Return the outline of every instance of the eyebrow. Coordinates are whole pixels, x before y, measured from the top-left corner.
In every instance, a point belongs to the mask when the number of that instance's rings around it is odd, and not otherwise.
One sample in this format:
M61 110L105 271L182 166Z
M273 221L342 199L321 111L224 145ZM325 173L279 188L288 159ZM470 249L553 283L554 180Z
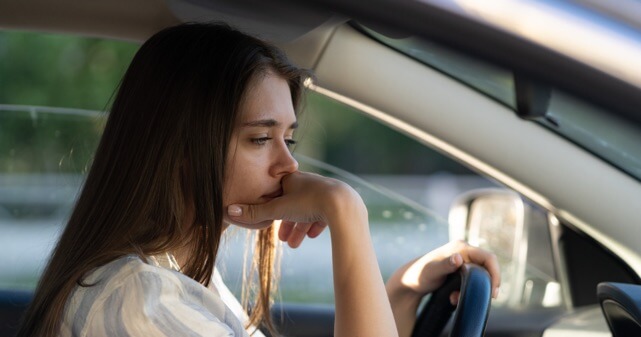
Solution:
M273 119L264 119L262 120L258 120L254 121L246 122L241 125L244 127L274 127L279 126L282 124L281 123ZM289 129L296 129L299 125L297 121L290 125Z

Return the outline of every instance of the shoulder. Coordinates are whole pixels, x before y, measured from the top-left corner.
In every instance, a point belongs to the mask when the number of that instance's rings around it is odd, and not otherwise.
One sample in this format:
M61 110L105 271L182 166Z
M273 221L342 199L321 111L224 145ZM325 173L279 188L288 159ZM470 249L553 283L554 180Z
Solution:
M244 333L242 326L231 327L228 320L226 306L218 296L190 278L177 272L147 264L138 257L128 256L114 261L97 269L86 278L87 283L94 285L89 287L79 287L78 292L73 295L76 299L75 312L72 323L74 334L82 336L104 335L109 336L172 336L183 335L198 336L204 334L215 336L231 336Z

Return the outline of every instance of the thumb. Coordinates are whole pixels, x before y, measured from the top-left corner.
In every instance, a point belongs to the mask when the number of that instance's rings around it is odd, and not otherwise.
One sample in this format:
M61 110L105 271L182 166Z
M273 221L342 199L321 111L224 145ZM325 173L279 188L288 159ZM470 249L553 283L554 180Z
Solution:
M431 289L430 292L435 290L441 287L444 283L448 275L453 273L457 271L462 265L464 261L462 255L455 253L450 256L441 260L434 265L435 268L430 270L430 273L433 278L435 283L431 286L435 289Z
M455 271L457 270L463 265L464 261L463 257L458 253L454 253L448 258L446 263L448 267L450 273Z
M443 259L439 261L435 264L435 268L430 270L431 275L440 279L444 281L446 276L457 271L462 265L464 261L462 256L458 253L454 253L448 257Z

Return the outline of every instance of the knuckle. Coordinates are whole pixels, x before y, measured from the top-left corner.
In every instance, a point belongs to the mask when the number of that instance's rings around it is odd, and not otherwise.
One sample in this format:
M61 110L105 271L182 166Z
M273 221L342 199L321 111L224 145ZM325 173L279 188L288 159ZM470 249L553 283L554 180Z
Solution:
M469 245L467 241L460 239L458 239L453 242L454 247L460 250L467 248Z

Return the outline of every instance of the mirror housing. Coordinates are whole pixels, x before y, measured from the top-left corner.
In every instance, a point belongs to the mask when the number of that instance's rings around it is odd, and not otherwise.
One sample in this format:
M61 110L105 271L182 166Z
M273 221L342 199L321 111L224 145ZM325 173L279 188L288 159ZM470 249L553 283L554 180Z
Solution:
M549 239L549 228L541 225L535 227L535 210L532 205L526 203L520 195L510 190L500 189L477 189L463 194L456 199L449 211L449 232L450 240L463 240L472 245L491 251L497 256L501 271L502 281L498 298L494 300L496 305L516 308L528 306L552 307L561 305L563 300L560 283L553 277L539 277L533 274L540 274L535 267L528 265L528 257L536 259L548 255L552 264L551 252L546 250L543 245L536 244L530 247L531 241L539 241L542 229Z

